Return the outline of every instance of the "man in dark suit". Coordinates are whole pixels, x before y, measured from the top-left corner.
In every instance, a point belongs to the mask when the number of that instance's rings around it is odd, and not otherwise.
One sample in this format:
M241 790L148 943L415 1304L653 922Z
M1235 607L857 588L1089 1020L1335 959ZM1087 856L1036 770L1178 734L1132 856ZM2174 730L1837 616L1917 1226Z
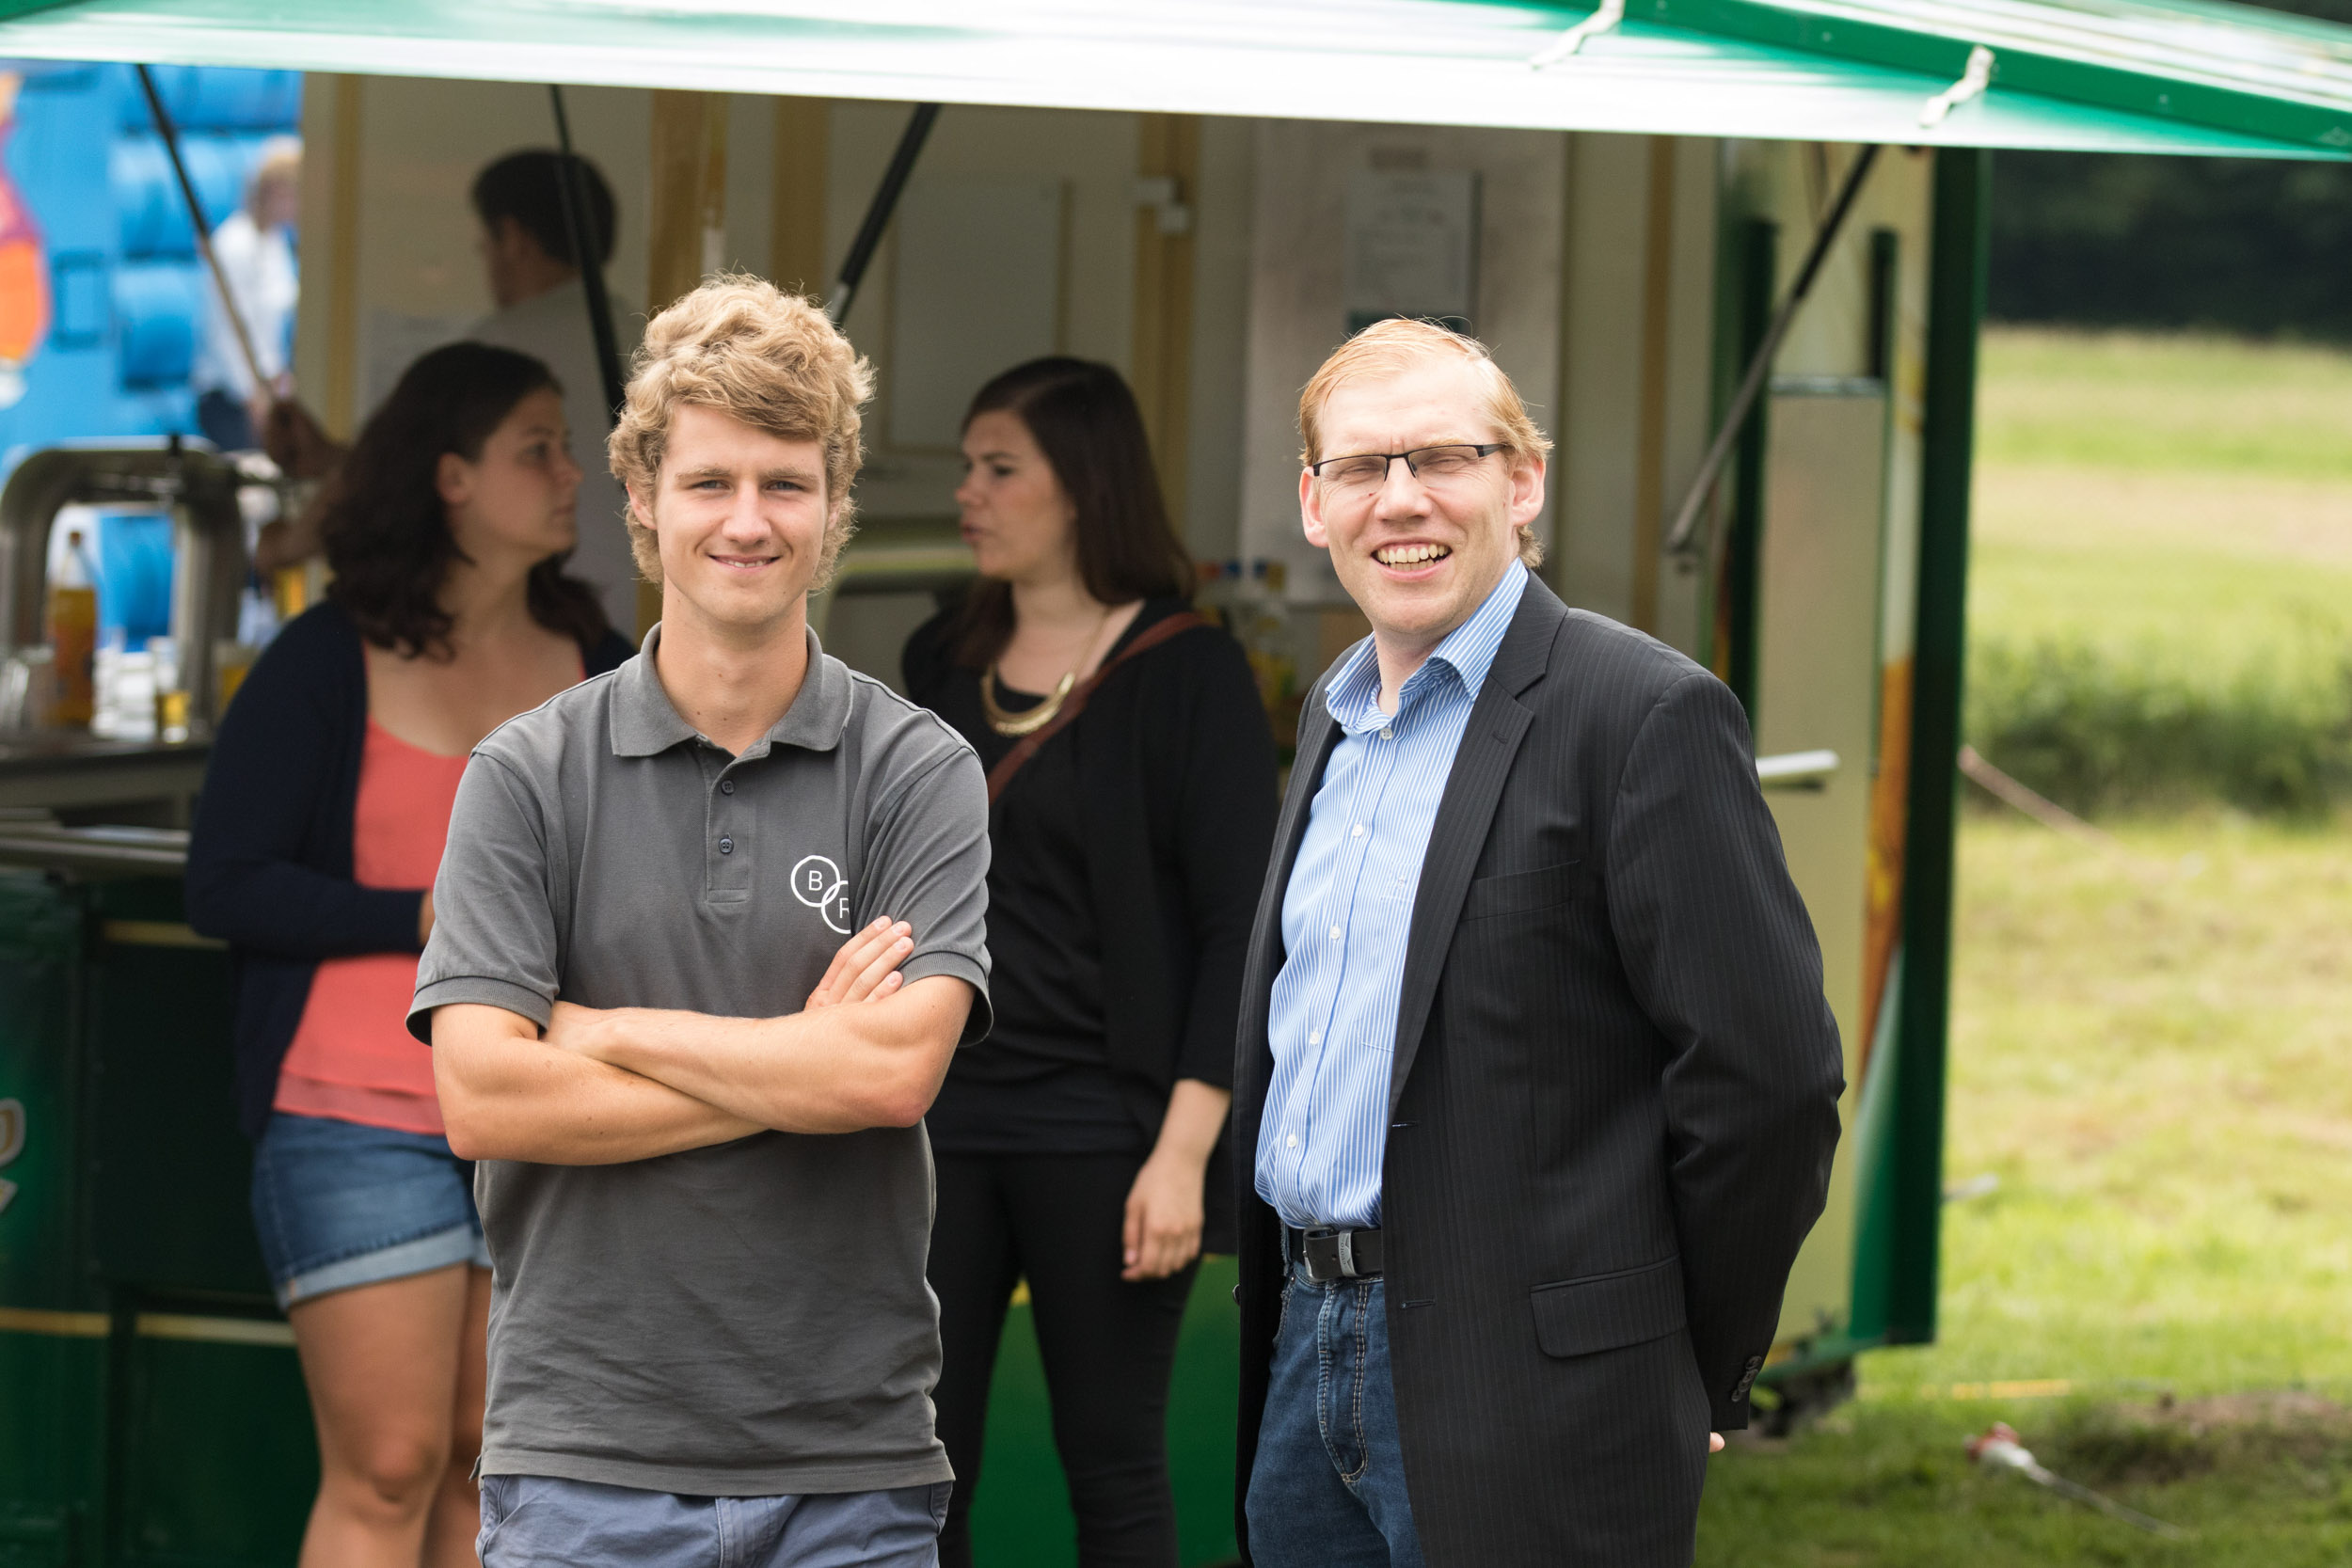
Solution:
M1241 1540L1259 1568L1502 1568L1518 1564L1680 1568L1689 1563L1711 1432L1746 1425L1749 1391L1772 1340L1788 1267L1822 1205L1837 1129L1842 1061L1815 939L1759 793L1743 711L1715 677L1657 641L1564 604L1531 574L1548 442L1481 344L1427 323L1373 325L1333 355L1302 397L1301 515L1375 629L1310 691L1245 983L1233 1112L1242 1215Z

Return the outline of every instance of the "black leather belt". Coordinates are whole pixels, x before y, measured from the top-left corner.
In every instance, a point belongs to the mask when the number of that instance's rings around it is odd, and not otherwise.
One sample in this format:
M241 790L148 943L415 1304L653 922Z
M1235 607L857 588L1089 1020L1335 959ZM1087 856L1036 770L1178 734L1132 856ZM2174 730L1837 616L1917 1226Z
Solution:
M1310 1278L1318 1283L1343 1279L1364 1279L1381 1276L1384 1264L1383 1235L1379 1228L1348 1229L1322 1227L1301 1230L1285 1227L1286 1249L1290 1261L1305 1263Z

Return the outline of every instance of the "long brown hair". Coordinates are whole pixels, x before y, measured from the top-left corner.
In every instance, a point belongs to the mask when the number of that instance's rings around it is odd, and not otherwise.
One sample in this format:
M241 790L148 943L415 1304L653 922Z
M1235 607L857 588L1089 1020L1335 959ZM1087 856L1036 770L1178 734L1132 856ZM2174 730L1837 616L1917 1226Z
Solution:
M1074 508L1077 568L1088 593L1104 605L1188 593L1193 577L1192 562L1171 528L1137 404L1120 373L1110 366L1068 356L1048 356L1025 363L999 374L978 391L966 414L964 426L984 413L1008 412L1022 420ZM982 578L967 594L950 634L959 664L983 669L999 656L1015 627L1010 584Z
M477 462L486 441L524 398L541 389L562 391L548 369L534 357L478 342L461 341L431 351L409 366L384 404L371 417L336 476L320 531L326 561L334 575L326 593L370 642L407 656L449 657L453 618L438 600L452 564L462 559L437 484L438 459L446 452ZM536 563L527 578L528 610L538 625L591 646L611 629L590 585L564 573L568 550Z

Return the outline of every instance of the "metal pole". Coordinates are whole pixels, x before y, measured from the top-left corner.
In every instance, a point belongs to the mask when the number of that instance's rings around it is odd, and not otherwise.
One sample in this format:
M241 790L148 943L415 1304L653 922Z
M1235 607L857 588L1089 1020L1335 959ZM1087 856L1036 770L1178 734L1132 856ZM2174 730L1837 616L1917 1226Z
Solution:
M560 158L556 182L565 228L583 288L590 328L605 396L609 422L617 420L626 395L602 267L601 246L588 230L590 205L583 168L574 153L562 87L550 83L548 89L558 138Z
M148 64L138 64L135 70L189 214L197 247L219 293L240 352L257 390L276 395L270 379L262 371L249 329L213 247L204 214L185 165L176 129L164 104Z
M1876 143L1864 145L1847 176L1829 213L1818 231L1788 295L1783 302L1754 356L1668 533L1664 548L1667 554L1680 556L1690 553L1699 516L1768 379L1778 348L1815 281L1830 249L1841 230L1864 182L1881 149Z
M917 103L846 258L825 307L829 316L837 325L846 319L865 273L870 263L913 168L942 108L937 103Z

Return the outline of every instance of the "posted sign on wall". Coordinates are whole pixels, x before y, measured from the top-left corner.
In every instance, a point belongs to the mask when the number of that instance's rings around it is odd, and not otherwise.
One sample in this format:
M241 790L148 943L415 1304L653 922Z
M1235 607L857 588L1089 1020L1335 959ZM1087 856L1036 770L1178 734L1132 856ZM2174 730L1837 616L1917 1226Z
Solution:
M1347 191L1343 294L1349 334L1390 317L1433 318L1468 332L1474 316L1478 219L1478 176L1473 172L1391 171L1375 168L1353 171Z

